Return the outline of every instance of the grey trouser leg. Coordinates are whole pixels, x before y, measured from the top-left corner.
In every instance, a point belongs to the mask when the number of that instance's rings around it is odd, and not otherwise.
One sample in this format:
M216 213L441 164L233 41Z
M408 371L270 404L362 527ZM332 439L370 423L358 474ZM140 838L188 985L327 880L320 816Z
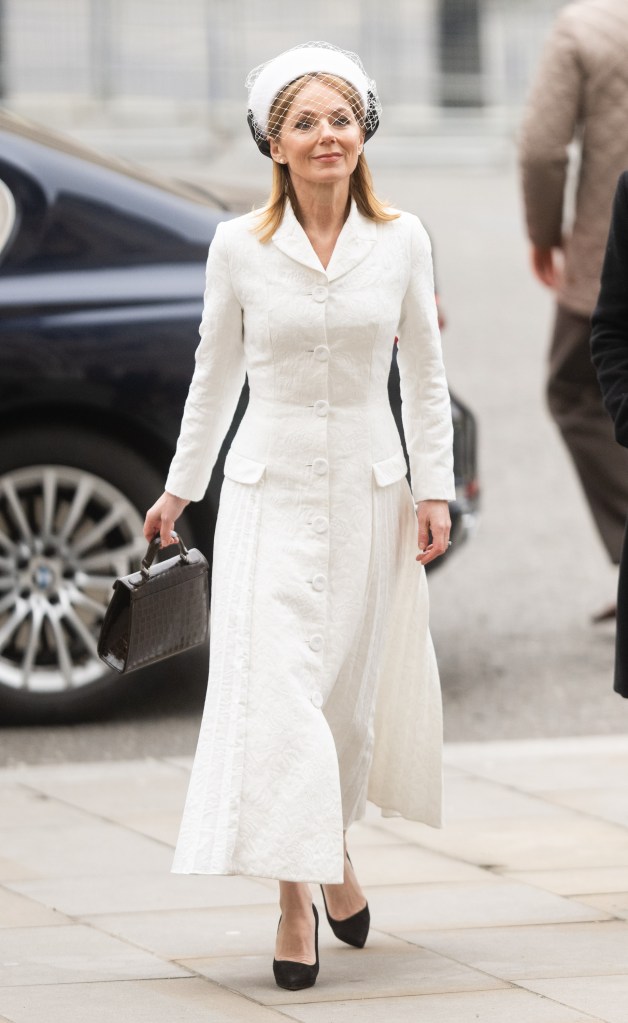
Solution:
M603 406L600 390L590 356L590 322L588 318L558 305L550 354L547 393L550 411L561 432L572 458L600 535L613 563L619 563L628 506L628 451L615 441L612 422Z

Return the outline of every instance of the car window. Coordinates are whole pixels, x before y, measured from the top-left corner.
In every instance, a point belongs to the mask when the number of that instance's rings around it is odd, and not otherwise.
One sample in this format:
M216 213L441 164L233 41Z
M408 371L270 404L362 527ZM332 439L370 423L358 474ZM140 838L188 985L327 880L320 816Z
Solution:
M97 152L68 136L48 130L42 126L32 123L3 108L0 112L0 129L6 130L67 154L75 156L102 167L115 171L133 179L159 188L172 194L204 206L210 206L216 209L226 209L225 204L208 190L197 185L169 178L116 157Z
M5 247L10 239L16 215L16 209L14 200L12 194L4 182L0 181L0 261L2 258Z

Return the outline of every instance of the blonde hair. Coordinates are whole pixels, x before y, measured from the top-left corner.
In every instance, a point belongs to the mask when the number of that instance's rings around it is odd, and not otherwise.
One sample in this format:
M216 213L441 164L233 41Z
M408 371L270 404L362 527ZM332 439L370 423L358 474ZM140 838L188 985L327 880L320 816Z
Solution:
M307 83L314 78L339 92L350 105L360 129L364 131L365 113L361 98L353 86L345 80L331 74L311 73L303 76L289 84L276 97L271 108L268 123L268 139L278 139L289 109L297 96ZM265 205L259 210L253 230L263 244L268 242L282 222L287 200L298 214L298 203L288 167L273 160L272 181L270 195ZM375 195L371 174L363 151L358 157L357 164L350 178L349 193L361 214L372 221L382 223L397 219L400 214Z

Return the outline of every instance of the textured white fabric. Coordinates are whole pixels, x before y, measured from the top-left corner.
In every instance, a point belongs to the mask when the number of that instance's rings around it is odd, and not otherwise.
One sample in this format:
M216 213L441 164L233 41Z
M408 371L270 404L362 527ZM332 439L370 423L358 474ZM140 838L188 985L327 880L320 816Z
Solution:
M259 131L265 136L268 131L268 119L273 102L283 88L303 75L311 73L326 73L342 78L354 86L362 100L365 112L367 108L369 85L369 81L362 67L351 56L339 49L328 45L309 44L291 49L280 54L276 58L253 70L246 79L249 88L248 105Z
M442 723L438 675L428 627L428 603L425 570L415 561L418 526L397 430L388 404L387 385L393 338L398 333L404 421L416 499L454 497L451 415L438 334L429 243L418 219L408 214L377 226L352 207L325 271L290 208L271 242L263 246L251 231L254 213L221 225L210 250L201 343L176 453L167 482L168 492L196 500L203 495L247 370L252 398L227 457L214 547L210 673L206 706L173 869L180 872L237 873L330 883L340 883L343 871L342 830L363 814L367 794L385 810L436 825L440 823Z

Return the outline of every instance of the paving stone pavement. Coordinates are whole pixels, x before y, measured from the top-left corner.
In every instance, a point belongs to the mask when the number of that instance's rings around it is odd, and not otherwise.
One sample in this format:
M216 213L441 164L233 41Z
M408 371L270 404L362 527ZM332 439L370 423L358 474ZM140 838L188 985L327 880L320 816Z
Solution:
M447 745L445 754L446 822L442 831L379 814L374 806L350 834L351 855L368 894L373 927L364 951L337 943L323 919L320 938L321 970L316 987L295 994L276 988L270 969L278 913L275 881L239 877L181 877L169 873L191 758L19 767L0 771L0 1023L107 1023L111 1020L158 1023L279 1023L294 1019L308 1023L477 1023L585 1023L628 1023L628 736Z

